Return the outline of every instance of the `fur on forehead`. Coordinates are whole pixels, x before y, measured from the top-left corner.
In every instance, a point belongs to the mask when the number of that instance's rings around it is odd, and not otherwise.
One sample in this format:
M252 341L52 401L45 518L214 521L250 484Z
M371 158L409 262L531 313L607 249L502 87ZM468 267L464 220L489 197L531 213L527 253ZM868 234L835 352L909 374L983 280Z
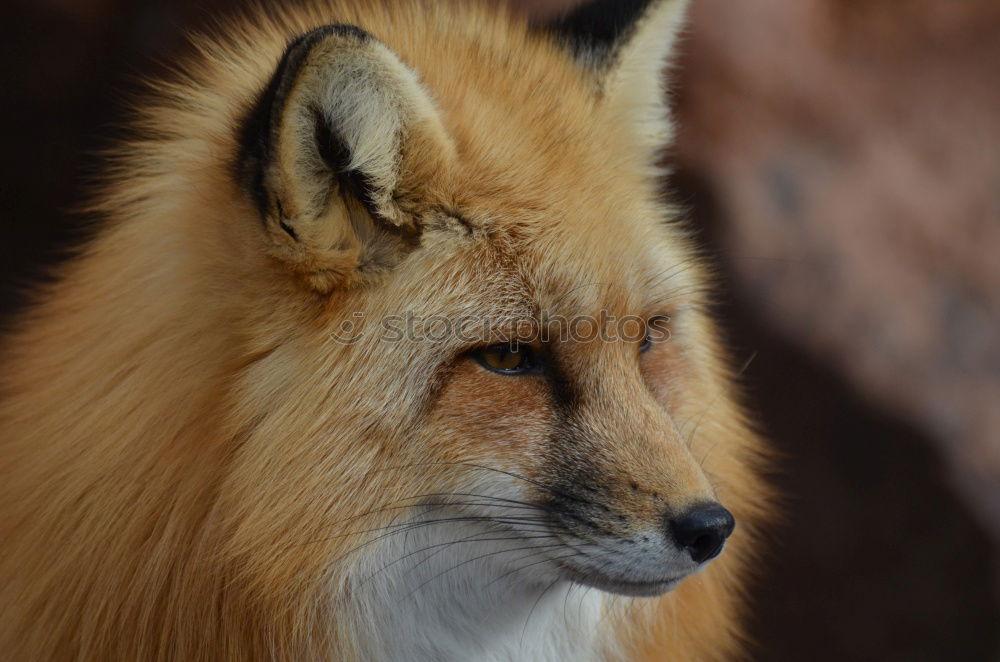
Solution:
M688 237L663 219L674 218L671 212L662 208L644 209L642 205L624 204L618 209L596 214L597 222L554 213L522 211L516 218L497 216L480 221L445 216L424 233L424 247L400 270L404 280L448 282L453 293L460 293L467 303L442 301L448 295L436 290L434 295L442 306L474 304L499 314L519 319L538 319L546 315L588 315L604 310L615 315L664 313L654 309L657 303L682 292L687 297L699 294L690 284L704 277L699 260L690 251ZM609 225L620 227L615 233L600 232Z

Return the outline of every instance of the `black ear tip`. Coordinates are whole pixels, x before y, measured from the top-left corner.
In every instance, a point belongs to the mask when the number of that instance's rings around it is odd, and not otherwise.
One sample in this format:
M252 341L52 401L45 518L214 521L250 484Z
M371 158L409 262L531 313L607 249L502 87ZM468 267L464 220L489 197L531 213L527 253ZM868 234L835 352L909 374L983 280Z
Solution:
M329 24L314 28L292 39L286 48L284 57L288 57L290 53L297 52L306 53L320 41L330 36L351 37L363 42L373 39L372 35L358 26L351 24Z
M545 28L549 31L561 37L573 47L597 52L609 51L629 33L654 0L589 0Z
M237 159L237 176L240 183L248 192L262 215L267 215L270 203L264 181L264 172L273 155L274 119L280 116L284 108L288 91L292 83L298 75L307 56L318 43L331 36L350 37L362 42L374 39L371 34L353 24L331 24L318 27L300 35L289 42L268 84L261 92L242 123L240 134L240 147Z

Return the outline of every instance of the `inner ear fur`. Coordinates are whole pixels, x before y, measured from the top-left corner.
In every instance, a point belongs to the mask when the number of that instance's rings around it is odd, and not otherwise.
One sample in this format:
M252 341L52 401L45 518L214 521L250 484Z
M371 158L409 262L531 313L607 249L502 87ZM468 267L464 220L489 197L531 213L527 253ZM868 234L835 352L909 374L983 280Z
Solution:
M410 199L419 193L421 173L442 172L453 160L454 149L429 96L414 73L390 49L360 28L348 25L329 25L310 31L289 44L273 76L244 123L239 161L239 179L263 218L270 253L304 277L310 285L322 291L347 286L392 268L420 243L421 226Z

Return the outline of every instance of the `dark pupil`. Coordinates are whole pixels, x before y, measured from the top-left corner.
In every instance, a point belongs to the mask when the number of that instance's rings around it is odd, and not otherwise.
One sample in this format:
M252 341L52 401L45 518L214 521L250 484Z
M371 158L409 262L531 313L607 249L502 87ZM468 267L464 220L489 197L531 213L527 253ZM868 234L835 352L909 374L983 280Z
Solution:
M515 345L498 345L491 348L492 362L494 368L505 371L515 371L523 368L524 357L520 348Z

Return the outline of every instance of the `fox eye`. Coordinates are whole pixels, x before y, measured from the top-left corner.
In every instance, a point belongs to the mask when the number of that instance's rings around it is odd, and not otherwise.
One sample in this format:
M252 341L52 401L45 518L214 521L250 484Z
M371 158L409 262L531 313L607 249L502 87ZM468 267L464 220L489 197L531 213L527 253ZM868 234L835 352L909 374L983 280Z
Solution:
M509 375L522 374L536 370L538 365L534 352L528 347L521 346L515 343L506 343L489 346L475 351L471 354L480 364L491 371Z
M640 353L643 353L649 350L652 346L653 342L650 333L647 331L643 339L638 348Z
M670 321L668 316L655 316L648 321L645 335L639 346L639 353L647 352L655 342L669 337L669 331L666 324Z

